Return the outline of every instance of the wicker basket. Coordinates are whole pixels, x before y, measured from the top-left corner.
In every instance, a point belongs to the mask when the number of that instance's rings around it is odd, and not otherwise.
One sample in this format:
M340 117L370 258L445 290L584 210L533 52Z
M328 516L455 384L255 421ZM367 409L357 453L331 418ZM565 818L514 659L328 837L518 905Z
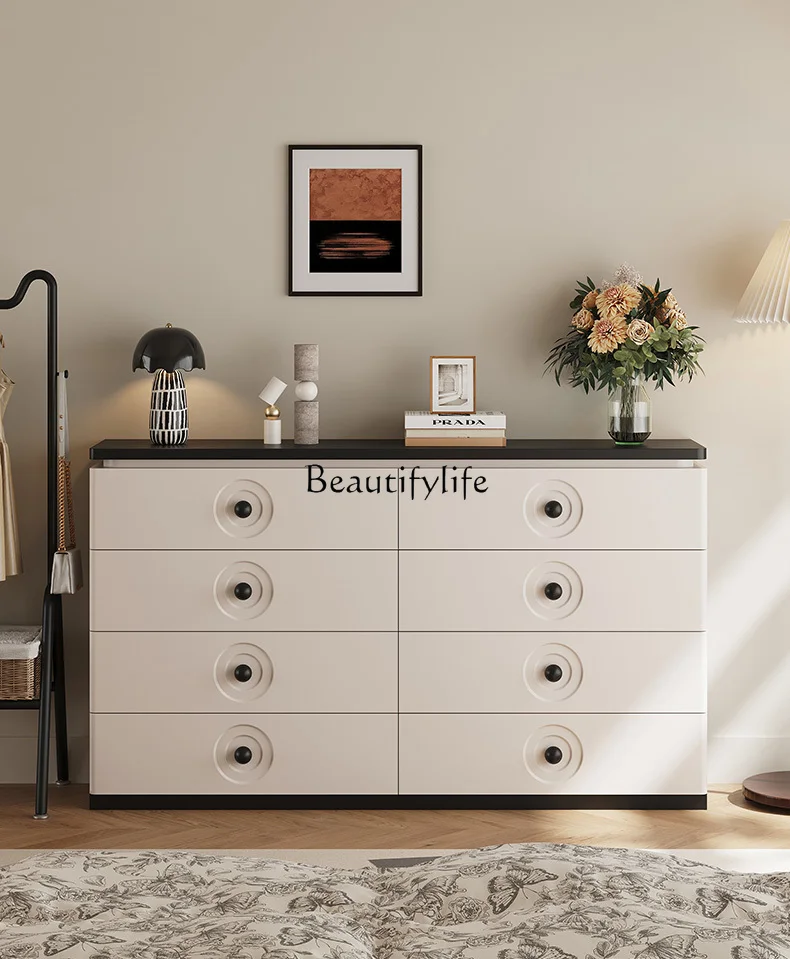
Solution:
M40 683L40 655L33 660L0 660L0 700L34 700L39 697Z
M39 698L40 684L40 663L41 629L37 626L0 626L0 701L21 700L34 700Z

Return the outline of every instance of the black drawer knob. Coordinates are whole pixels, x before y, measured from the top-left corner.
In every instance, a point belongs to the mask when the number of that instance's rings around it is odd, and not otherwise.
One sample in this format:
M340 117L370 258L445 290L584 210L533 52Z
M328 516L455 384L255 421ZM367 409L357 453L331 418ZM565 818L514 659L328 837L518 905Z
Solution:
M249 517L252 512L252 506L247 500L238 500L234 506L234 512L236 516L243 519Z
M248 600L252 595L252 587L247 582L240 582L235 586L233 591L236 598L242 601Z
M559 682L563 676L563 670L558 664L548 664L544 671L544 675L548 682L554 683Z
M251 667L247 664L238 664L234 671L234 676L237 681L241 683L246 683L251 679L253 674Z
M552 601L557 601L563 596L563 590L560 584L553 582L546 585L544 589L544 593L547 598Z
M239 746L234 752L234 758L235 762L241 765L247 765L252 759L252 752L248 746Z
M561 503L555 500L551 500L545 504L544 509L545 514L550 518L555 519L560 517L563 511L563 508Z
M550 746L545 749L544 756L545 760L551 765L555 765L561 762L563 758L562 750L556 746Z

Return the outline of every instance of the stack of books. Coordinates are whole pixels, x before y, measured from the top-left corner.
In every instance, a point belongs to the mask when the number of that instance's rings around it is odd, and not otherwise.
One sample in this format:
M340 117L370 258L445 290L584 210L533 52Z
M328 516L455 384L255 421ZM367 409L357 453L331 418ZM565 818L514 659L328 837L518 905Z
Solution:
M506 445L506 415L500 411L488 411L471 414L433 414L427 411L406 411L405 416L405 445L415 447L453 446L458 447L500 447Z

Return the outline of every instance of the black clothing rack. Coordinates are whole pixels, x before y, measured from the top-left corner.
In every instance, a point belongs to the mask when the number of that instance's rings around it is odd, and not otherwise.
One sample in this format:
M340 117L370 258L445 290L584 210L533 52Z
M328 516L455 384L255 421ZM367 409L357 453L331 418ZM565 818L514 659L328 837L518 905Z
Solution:
M39 279L47 285L47 555L46 559L47 579L43 600L40 682L39 699L0 701L0 709L39 709L35 804L34 819L46 819L48 806L49 759L52 698L54 693L57 778L58 785L69 783L69 775L63 639L62 596L51 592L52 561L58 546L58 484L57 480L58 438L58 401L57 397L58 355L57 286L54 275L44 270L33 270L23 276L13 297L0 301L0 310L14 309L22 302L31 284Z

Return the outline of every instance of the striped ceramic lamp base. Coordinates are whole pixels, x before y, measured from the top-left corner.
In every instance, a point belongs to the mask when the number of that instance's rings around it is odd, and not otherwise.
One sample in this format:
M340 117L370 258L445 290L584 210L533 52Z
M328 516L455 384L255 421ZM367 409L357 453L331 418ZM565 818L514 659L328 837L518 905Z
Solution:
M152 389L149 427L151 444L162 446L176 446L184 444L188 437L188 414L185 382L181 369L170 372L160 369L155 371Z

